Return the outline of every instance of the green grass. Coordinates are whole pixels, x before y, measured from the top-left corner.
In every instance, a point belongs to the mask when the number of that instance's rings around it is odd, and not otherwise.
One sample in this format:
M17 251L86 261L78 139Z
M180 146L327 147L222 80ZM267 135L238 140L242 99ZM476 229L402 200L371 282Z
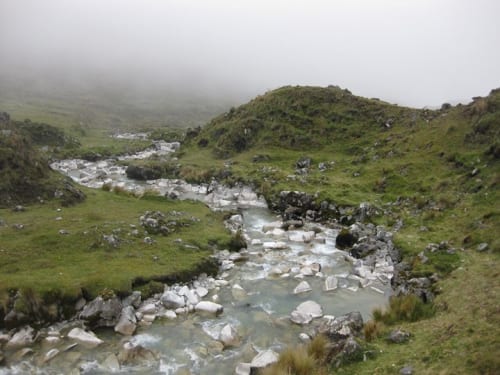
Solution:
M231 239L222 224L222 216L211 212L204 204L188 201L179 202L153 197L136 198L97 190L84 189L89 197L85 202L75 206L63 208L61 212L55 210L60 207L54 202L28 207L25 212L15 212L5 209L0 211L0 217L8 224L1 227L0 290L30 288L42 295L49 291L58 290L67 295L78 295L82 289L94 296L106 287L124 293L131 291L134 280L164 279L166 275L179 274L195 269L211 255L215 246L226 247ZM139 224L139 217L147 210L158 210L168 214L174 211L183 213L170 217L180 223L169 236L151 235L156 242L151 245L143 243L144 231ZM115 248L104 241L102 235L116 234L120 240L119 246ZM140 232L139 236L129 235L134 224ZM11 226L21 222L25 228L19 231ZM69 234L58 234L61 229L66 230ZM183 245L192 245L200 249L193 249ZM179 238L183 240L181 244L175 242ZM57 217L63 217L58 222Z

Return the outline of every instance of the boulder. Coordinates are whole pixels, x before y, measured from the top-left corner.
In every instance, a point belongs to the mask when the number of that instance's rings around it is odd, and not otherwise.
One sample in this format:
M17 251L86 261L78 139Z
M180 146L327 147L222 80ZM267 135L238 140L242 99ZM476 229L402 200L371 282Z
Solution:
M209 301L200 301L195 307L195 311L209 313L218 315L222 313L223 311L223 306Z
M306 324L310 323L314 319L323 316L322 307L317 303L313 301L309 300L304 302L297 306L297 308L292 312L291 317L292 322L299 324Z
M410 333L408 332L403 331L399 329L395 329L397 330L392 330L389 334L386 340L392 343L399 343L397 344L403 343L409 340L410 336Z
M308 281L302 281L296 286L293 292L294 294L298 294L308 292L312 290L311 286L306 282Z
M340 249L344 249L352 247L356 242L358 239L355 235L348 230L348 229L344 228L337 234L336 239L336 247Z
M157 308L155 304L156 303L147 303L139 307L138 312L140 312L142 314L154 314L157 312Z
M95 347L103 343L103 340L99 339L93 332L87 332L80 328L73 328L68 334L68 338L72 339L76 341L86 347L91 348Z
M160 300L164 306L168 309L175 309L180 308L185 306L185 300L183 296L180 296L174 292L169 290L164 293L163 294L160 299Z
M324 287L324 291L332 291L338 288L338 279L334 276L328 276L325 280Z
M123 335L128 335L128 336L132 335L135 331L137 326L137 321L134 308L132 306L128 306L123 308L118 322L114 328L115 332L117 332Z
M270 242L265 242L264 241L263 246L265 249L274 250L288 249L288 245L286 242L280 241L268 241Z
M110 327L115 326L122 311L122 302L116 297L105 300L99 295L97 298L87 304L83 309L79 316L83 320L89 323L90 326L99 327Z
M347 314L343 315L332 320L330 319L326 319L322 322L318 328L318 333L324 335L333 341L338 340L342 340L352 335L356 336L360 336L363 330L364 324L361 314L358 312L352 312Z
M6 344L6 348L10 349L15 348L32 345L34 341L34 333L35 333L33 328L29 326L23 328L14 334Z
M115 373L120 371L120 365L117 356L114 354L109 354L104 361L101 366L102 367L104 371L109 372Z
M137 309L140 306L141 302L141 292L139 291L133 291L131 295L127 296L122 302L122 303L124 307L128 306L132 306Z
M149 364L152 362L157 360L157 354L151 350L147 349L140 345L135 345L129 342L126 342L118 353L117 358L121 365L136 365L141 363L145 363Z
M227 323L222 329L219 335L219 341L223 342L224 347L231 347L238 346L240 342L237 330L231 325Z
M253 358L250 364L251 372L253 374L256 370L264 368L278 361L278 354L272 350L268 349L270 350L263 351L261 352Z
M304 276L314 276L315 273L311 267L312 266L305 266L300 269L300 274Z
M298 311L293 311L290 316L291 321L296 324L301 325L309 324L312 320L312 316L308 314Z
M235 375L250 375L251 373L251 367L250 363L240 363L236 366L235 371Z

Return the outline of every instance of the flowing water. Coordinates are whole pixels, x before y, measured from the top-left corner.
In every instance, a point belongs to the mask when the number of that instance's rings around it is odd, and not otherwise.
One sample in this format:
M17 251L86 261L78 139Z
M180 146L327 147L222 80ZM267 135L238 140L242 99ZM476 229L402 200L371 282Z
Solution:
M152 189L164 194L175 192L182 198L202 199L214 209L239 208L242 216L232 218L241 226L250 246L240 254L241 258L225 252L220 253L223 264L217 280L203 277L194 282L194 287L211 285L205 300L213 300L225 307L223 313L217 317L193 313L180 315L175 319L157 319L150 325L140 326L131 339L115 333L111 329L95 331L97 335L106 342L95 349L74 348L63 351L72 341L64 337L56 346L60 352L51 360L43 364L47 352L55 347L44 342L32 348L31 360L21 361L0 373L44 373L51 374L66 373L103 374L117 371L123 373L166 374L186 373L199 374L233 374L237 363L250 362L257 353L270 348L278 352L285 347L299 343L299 333L308 332L308 327L290 323L289 314L303 301L312 300L320 304L325 315L337 316L353 311L360 311L365 319L369 318L371 310L386 303L390 288L385 278L373 278L364 288L360 286L360 278L353 274L352 260L347 253L334 248L337 230L308 222L304 227L290 233L279 230L279 218L267 209L265 202L247 188L230 189L219 186L209 195L206 186L194 186L178 180L133 181L126 178L124 167L111 160L92 163L79 160L55 162L52 167L72 177L77 182L96 188L107 182L136 191ZM119 352L126 340L157 352L158 358L149 362L123 366L118 369L105 363L110 354ZM218 340L221 329L228 323L235 328L240 338L239 346L224 349ZM338 288L331 291L324 291L325 278L333 274L338 282ZM311 291L294 295L294 288L304 279L311 287ZM296 239L313 230L316 234L306 242ZM61 332L69 329L67 324L61 324ZM283 249L271 249L278 242ZM176 148L163 145L163 150ZM140 158L141 154L128 157Z

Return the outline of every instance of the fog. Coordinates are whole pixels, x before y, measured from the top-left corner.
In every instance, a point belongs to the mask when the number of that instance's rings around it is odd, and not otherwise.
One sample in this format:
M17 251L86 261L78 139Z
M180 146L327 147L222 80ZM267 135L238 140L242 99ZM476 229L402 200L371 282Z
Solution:
M266 91L285 85L338 85L349 89L356 94L416 107L437 106L446 101L468 102L472 96L485 95L500 84L500 4L498 0L338 0L325 1L259 0L0 0L0 75L11 82L32 83L33 88L45 85L69 87L76 90L90 86L133 88L150 94L165 91L187 95L206 95L241 102Z

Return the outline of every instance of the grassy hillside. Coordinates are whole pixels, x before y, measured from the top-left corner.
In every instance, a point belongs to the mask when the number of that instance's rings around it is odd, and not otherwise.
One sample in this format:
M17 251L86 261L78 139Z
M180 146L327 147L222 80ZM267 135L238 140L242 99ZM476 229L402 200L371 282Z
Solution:
M401 227L395 235L395 242L412 268L412 276L432 276L440 280L434 287L437 297L432 318L410 323L398 320L388 325L377 325L378 330L366 350L376 354L375 360L346 366L340 373L397 373L406 364L411 364L417 373L467 374L471 373L494 374L500 367L497 354L500 347L498 324L498 270L500 251L500 206L500 90L493 90L487 98L475 98L470 104L454 106L444 104L440 110L422 110L403 108L373 99L364 99L335 87L284 87L261 96L216 118L199 131L189 133L189 142L180 159L180 173L199 176L226 175L228 182L242 181L252 184L270 201L276 201L281 190L297 190L312 193L318 203L326 201L345 206L369 202L380 208L382 214L372 220L391 228ZM387 344L384 335L398 324L414 334L409 343L397 346ZM455 250L448 252L426 250L429 243L443 243ZM333 371L323 368L318 373Z
M17 204L33 203L57 197L62 204L67 205L84 199L84 194L75 187L70 180L51 170L48 164L47 156L38 148L42 144L57 147L72 147L76 141L66 138L63 132L46 124L11 121L9 115L5 113L0 113L0 207L11 207Z

